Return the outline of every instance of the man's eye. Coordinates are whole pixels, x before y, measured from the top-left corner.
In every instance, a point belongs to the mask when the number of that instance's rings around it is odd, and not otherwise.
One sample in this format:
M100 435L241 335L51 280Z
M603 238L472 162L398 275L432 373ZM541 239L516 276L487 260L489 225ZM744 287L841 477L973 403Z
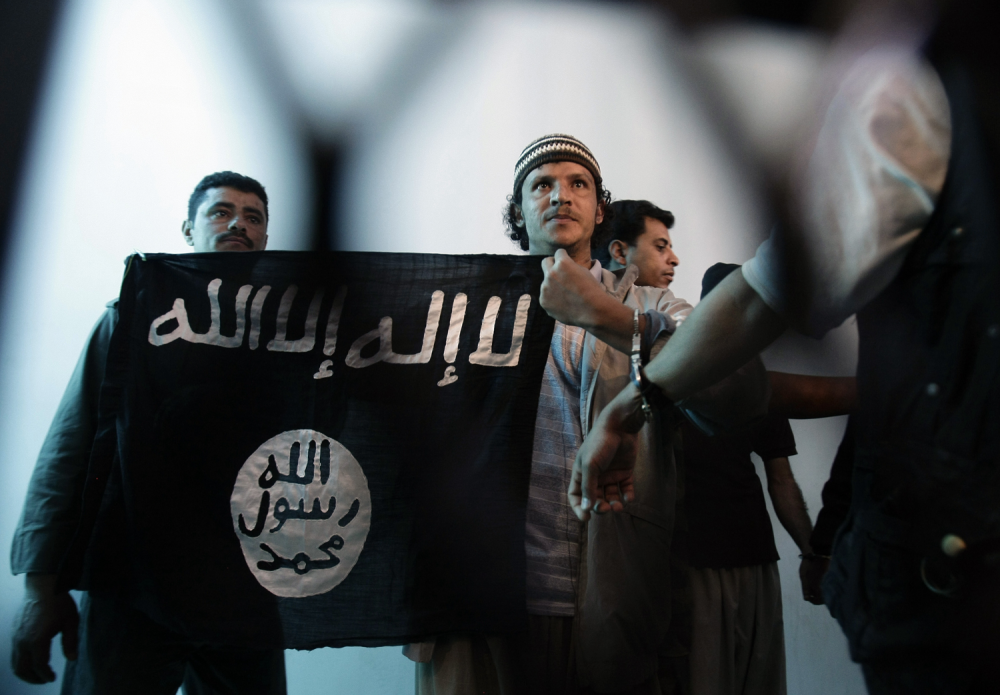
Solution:
M226 211L224 210L217 210L210 215L213 217L222 217L226 215Z

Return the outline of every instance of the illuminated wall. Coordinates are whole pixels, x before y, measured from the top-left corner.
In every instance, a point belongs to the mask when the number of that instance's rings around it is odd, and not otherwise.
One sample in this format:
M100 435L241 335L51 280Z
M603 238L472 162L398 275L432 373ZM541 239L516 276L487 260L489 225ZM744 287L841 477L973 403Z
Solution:
M271 195L270 249L304 248L313 196L306 145L309 138L343 147L346 157L335 204L342 249L458 253L516 253L503 233L500 215L520 148L544 132L570 132L592 147L615 198L647 198L675 213L674 245L681 259L674 291L693 301L698 297L702 272L716 261L743 262L767 233L767 220L740 156L779 157L790 111L801 104L803 76L818 57L810 41L756 30L708 35L688 45L657 14L609 4L473 3L456 5L404 0L68 0L37 126L7 265L0 328L0 551L6 555L35 457L87 333L120 282L123 258L133 250L185 252L179 231L190 190L203 174L229 168L259 178ZM847 660L844 640L826 610L802 602L797 579L797 550L775 520L784 595L790 693L860 693L860 672ZM294 651L287 655L290 693L411 693L414 669L397 648ZM765 356L772 368L849 375L854 367L855 328L849 324L821 342L786 338ZM813 516L844 422L794 423L800 454L792 462ZM8 626L21 595L22 580L0 572L0 625ZM702 91L720 84L736 103L756 103L720 119ZM0 692L55 693L58 686L27 686L2 669ZM9 654L9 634L0 627L0 651ZM706 73L681 69L699 63Z

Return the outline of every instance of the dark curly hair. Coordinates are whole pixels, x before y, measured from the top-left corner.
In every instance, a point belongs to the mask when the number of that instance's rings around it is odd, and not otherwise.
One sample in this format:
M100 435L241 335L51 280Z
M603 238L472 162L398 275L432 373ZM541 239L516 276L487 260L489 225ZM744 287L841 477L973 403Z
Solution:
M205 176L197 185L189 198L188 207L188 221L193 222L198 208L210 189L222 187L228 187L247 193L255 194L260 199L264 206L265 221L269 221L268 198L263 186L253 178L230 171L222 171Z
M524 251L529 251L529 242L526 227L518 227L515 223L515 215L522 202L522 190L519 189L507 197L507 203L503 211L503 218L506 228L506 235ZM613 213L613 206L610 192L604 187L602 178L595 181L597 192L597 201L603 212L604 218L601 225L606 224ZM597 249L598 235L599 225L595 230L591 240L591 249Z
M611 215L606 217L595 231L592 244L595 250L594 257L605 266L611 261L608 245L614 240L620 240L633 247L637 240L645 231L645 219L650 218L660 221L669 229L673 227L675 220L674 216L670 211L664 210L646 200L619 200L609 204Z

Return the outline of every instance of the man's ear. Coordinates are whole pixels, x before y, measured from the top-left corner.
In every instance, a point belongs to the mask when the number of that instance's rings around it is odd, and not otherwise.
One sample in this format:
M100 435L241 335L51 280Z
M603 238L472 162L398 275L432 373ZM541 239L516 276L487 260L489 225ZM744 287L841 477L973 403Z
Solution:
M611 241L608 247L609 253L616 262L623 266L627 266L626 254L629 249L628 244L618 239Z
M603 222L605 209L605 205L603 202L599 202L595 219L595 226L599 225Z
M185 220L182 224L182 235L189 246L194 246L194 241L192 235L193 226L190 220Z
M524 228L525 224L520 206L513 204L513 215L512 215L515 226L519 228Z

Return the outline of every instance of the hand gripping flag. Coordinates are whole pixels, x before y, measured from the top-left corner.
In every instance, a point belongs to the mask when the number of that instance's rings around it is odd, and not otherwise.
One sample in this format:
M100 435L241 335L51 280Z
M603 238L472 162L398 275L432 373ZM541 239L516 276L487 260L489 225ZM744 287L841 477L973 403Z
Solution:
M538 392L554 324L537 303L542 273L537 257L268 252L260 253L132 256L123 284L101 397L99 433L94 443L81 527L63 567L63 582L95 591L121 591L153 619L191 640L254 648L400 644L447 632L501 632L518 629L524 621L524 519Z

